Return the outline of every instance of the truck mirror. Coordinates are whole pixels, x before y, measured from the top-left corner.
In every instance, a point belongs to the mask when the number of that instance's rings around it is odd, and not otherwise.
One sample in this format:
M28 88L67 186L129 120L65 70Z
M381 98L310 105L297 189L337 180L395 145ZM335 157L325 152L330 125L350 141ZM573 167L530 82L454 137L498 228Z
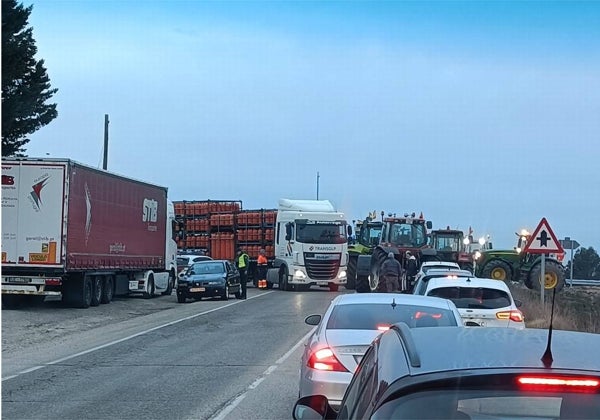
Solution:
M347 232L348 236L351 236L353 231L352 228L352 226L348 225L347 228Z
M431 221L427 221L426 223L426 227L429 229L432 229L432 223Z
M488 242L488 249L493 249L492 242Z

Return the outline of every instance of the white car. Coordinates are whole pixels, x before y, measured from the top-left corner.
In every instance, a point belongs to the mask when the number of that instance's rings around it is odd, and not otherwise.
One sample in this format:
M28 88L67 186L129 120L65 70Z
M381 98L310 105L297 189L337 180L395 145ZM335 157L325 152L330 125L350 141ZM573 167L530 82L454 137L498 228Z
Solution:
M213 260L210 256L194 254L181 254L176 256L177 264L178 278L182 278L186 270L196 262Z
M372 341L383 331L387 330L392 324L403 322L412 328L442 326L453 326L462 327L462 321L459 313L452 301L437 298L396 293L356 293L339 295L331 303L324 315L312 315L306 318L305 322L310 325L319 325L313 334L309 337L302 356L300 370L299 397L318 394L325 395L334 407L340 404L346 389L358 364Z
M442 277L452 278L465 277L463 278L473 277L473 275L470 271L452 267L448 268L442 268L437 267L429 269L425 272L418 273L415 279L415 283L413 289L413 294L420 295L424 295L427 288L427 284L430 279Z
M502 281L472 277L468 278L454 278L441 277L429 279L425 293L426 296L439 297L452 300L460 313L466 327L508 327L520 329L525 329L523 313L517 308L521 306L521 301L515 301L507 285Z
M454 262L440 261L426 261L421 264L420 271L424 273L428 271L429 269L434 268L440 268L444 269L448 268L450 269L454 268L456 269L460 269L460 268L459 264Z

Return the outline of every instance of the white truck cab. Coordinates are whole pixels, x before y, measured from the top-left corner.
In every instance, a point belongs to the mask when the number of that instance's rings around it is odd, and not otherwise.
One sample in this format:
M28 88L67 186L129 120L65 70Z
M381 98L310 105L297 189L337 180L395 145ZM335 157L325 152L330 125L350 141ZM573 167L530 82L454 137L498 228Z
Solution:
M337 211L329 200L302 200L280 199L277 214L275 226L275 257L272 268L267 271L267 287L271 288L276 283L281 290L306 290L312 285L327 287L332 291L337 291L340 285L346 285L346 274L348 259L348 226L344 214Z

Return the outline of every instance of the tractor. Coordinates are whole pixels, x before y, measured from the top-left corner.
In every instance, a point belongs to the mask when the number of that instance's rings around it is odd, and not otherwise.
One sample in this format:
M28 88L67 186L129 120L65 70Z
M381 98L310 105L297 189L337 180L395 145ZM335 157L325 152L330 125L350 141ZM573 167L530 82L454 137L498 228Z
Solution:
M350 244L348 248L349 258L347 270L347 280L346 289L351 290L355 289L356 279L356 274L358 258L361 255L371 255L374 249L379 243L383 222L375 220L375 212L369 214L369 216L355 225L355 231L356 239L354 243Z
M469 247L473 240L472 236L465 237L463 232L459 230L453 230L448 226L446 229L434 230L430 232L430 245L436 252L436 259L443 261L454 262L458 263L461 268L471 271L473 270L473 258L471 253Z
M381 233L379 242L374 248L371 255L358 255L356 267L356 283L368 283L371 291L376 290L379 282L379 270L382 263L387 257L389 252L393 252L396 258L402 266L406 267L405 255L406 251L411 251L416 258L419 265L425 261L436 259L435 252L428 244L428 233L427 229L431 229L432 225L431 221L426 221L422 214L418 217L413 214L404 213L404 216L389 215L383 219Z
M517 246L512 250L483 250L476 253L474 274L478 277L507 281L522 281L527 288L534 289L541 280L541 256L537 254L531 254L523 251L531 235L527 230L523 230L517 234L518 238ZM548 254L545 259L545 268L544 285L545 289L551 289L562 290L565 284L565 273L559 256Z

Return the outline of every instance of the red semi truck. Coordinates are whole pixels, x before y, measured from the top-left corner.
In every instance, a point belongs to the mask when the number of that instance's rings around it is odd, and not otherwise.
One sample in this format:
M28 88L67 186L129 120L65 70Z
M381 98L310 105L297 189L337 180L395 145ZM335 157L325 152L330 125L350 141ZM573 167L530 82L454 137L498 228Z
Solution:
M167 188L132 179L65 159L12 158L2 160L2 301L9 304L29 299L42 299L46 296L59 296L73 306L84 308L110 302L114 295L139 294L149 298L157 294L171 294L176 278L175 214L173 205L167 199Z

